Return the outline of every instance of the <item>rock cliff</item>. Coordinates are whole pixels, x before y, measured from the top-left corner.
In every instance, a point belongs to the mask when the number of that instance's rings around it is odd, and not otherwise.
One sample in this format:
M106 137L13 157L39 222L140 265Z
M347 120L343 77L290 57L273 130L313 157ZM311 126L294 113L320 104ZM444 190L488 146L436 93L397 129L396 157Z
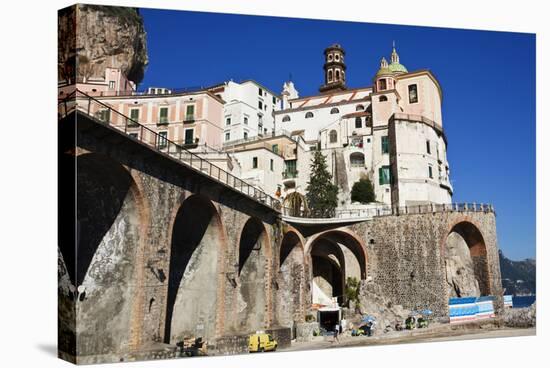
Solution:
M59 10L58 27L58 68L60 80L70 80L93 77L104 77L105 67L112 67L121 68L130 80L139 83L143 79L145 68L148 62L146 36L143 21L138 9L133 8L89 5L80 4Z

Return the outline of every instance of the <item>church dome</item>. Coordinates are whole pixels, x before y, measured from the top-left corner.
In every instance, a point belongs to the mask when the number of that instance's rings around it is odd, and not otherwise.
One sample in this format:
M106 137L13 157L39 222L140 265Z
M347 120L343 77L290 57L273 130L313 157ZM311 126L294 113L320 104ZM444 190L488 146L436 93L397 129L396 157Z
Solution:
M376 74L376 77L383 75L387 75L392 74L392 70L388 67L381 67Z
M391 63L388 68L392 73L407 73L408 71L405 66L401 64L398 62L394 63Z

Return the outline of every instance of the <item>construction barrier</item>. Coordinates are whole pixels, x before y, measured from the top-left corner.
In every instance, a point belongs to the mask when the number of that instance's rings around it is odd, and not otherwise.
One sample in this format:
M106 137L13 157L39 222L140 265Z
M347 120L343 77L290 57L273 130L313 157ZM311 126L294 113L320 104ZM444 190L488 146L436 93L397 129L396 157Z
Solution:
M496 317L495 316L494 307L494 297L490 296L486 296L482 297L451 298L449 298L449 311L450 323L461 323L477 321Z

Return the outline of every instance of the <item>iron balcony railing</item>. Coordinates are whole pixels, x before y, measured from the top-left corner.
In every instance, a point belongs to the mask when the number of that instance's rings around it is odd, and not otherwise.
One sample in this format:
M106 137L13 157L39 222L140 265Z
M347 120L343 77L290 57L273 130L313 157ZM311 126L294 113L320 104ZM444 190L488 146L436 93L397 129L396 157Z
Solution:
M293 179L297 177L298 175L298 171L296 170L286 170L282 172L282 175L283 179Z
M195 170L209 176L213 179L246 195L254 200L280 212L280 201L230 173L211 163L205 159L163 136L117 111L108 105L96 99L77 89L66 97L58 102L58 116L61 118L76 110L84 113L101 123L111 126L129 135L130 138L150 146L158 152L176 159ZM100 120L95 113L106 109L110 110L109 114L101 114L104 120Z
M307 218L338 218L342 219L353 218L368 218L395 215L420 214L452 212L472 212L495 213L494 207L490 204L472 203L452 203L448 204L431 204L411 206L391 207L393 206L382 206L373 208L359 209L339 209L323 211L317 211L313 210L305 211L302 209L283 207L282 212L284 216Z

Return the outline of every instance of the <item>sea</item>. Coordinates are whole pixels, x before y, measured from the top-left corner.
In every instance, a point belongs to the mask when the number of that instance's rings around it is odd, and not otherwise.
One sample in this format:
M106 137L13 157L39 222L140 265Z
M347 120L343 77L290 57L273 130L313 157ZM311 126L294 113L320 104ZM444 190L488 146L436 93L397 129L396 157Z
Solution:
M525 296L513 296L512 301L512 307L515 308L521 308L528 307L534 303L536 299L536 295L529 295Z

